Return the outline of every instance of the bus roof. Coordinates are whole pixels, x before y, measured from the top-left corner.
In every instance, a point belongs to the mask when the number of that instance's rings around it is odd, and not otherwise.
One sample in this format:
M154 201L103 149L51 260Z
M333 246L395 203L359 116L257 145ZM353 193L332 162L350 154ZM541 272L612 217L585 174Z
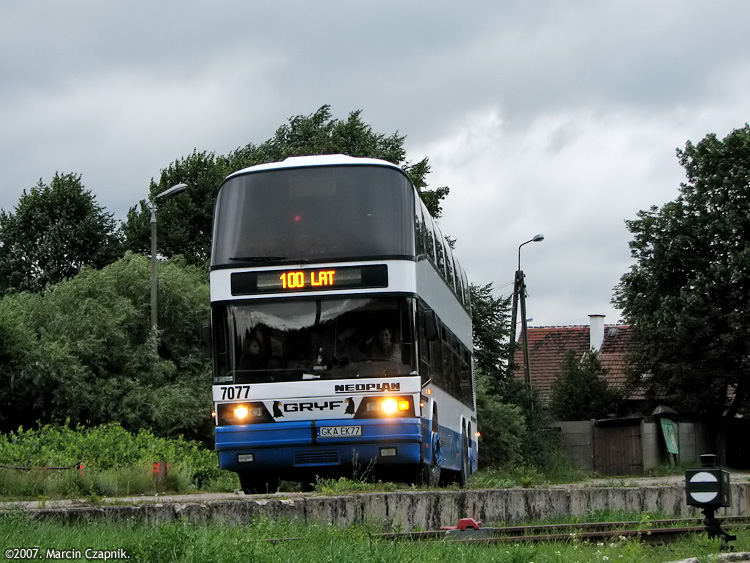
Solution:
M275 169L283 169L307 167L322 166L359 165L383 166L390 167L403 172L401 168L390 162L381 159L353 157L341 154L331 154L329 155L320 155L288 157L284 161L278 162L266 163L245 168L230 174L228 178L238 175Z

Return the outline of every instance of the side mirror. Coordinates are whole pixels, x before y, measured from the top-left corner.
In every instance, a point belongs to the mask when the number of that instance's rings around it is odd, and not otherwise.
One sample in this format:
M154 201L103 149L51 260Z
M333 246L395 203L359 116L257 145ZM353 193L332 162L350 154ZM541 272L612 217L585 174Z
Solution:
M438 321L434 310L429 309L422 312L422 325L426 339L429 341L434 341L438 339Z
M210 357L211 353L211 343L213 340L211 337L211 327L207 325L201 326L200 337L201 343L203 346L203 351L206 352Z
M200 339L201 343L205 346L210 347L212 343L212 339L211 328L209 325L202 325L200 329Z

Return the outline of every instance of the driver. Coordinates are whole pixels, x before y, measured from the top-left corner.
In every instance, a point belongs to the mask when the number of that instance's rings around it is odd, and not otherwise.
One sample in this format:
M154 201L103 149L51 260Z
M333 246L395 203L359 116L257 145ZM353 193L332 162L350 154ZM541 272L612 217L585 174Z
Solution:
M372 340L368 345L366 354L368 359L385 360L401 363L401 350L398 343L393 342L391 330L387 327L382 327L377 331Z

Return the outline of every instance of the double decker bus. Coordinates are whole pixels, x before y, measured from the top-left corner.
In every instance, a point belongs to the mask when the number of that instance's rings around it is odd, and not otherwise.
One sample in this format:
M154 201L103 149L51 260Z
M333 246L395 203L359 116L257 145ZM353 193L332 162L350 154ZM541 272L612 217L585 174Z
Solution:
M245 493L276 491L280 480L301 481L308 490L316 478L363 477L414 483L464 482L477 469L476 408L472 358L472 333L468 280L406 174L398 167L382 160L331 155L288 158L282 162L252 166L229 175L220 187L215 207L210 278L214 380L215 445L221 468L237 472Z

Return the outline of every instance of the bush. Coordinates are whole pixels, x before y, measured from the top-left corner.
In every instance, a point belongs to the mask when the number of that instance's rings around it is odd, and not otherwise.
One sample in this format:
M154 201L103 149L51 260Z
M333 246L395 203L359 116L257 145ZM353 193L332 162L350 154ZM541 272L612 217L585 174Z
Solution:
M146 429L135 434L128 432L115 422L91 428L46 425L34 430L19 429L15 432L0 436L0 466L0 494L7 496L70 496L75 494L113 496L165 490L182 492L214 484L230 490L236 488L236 477L219 469L215 454L198 443L181 439L158 438ZM155 483L152 473L153 462L168 462L169 470L164 481ZM37 468L27 471L12 469L8 467ZM51 467L67 467L69 470L50 470ZM77 469L79 463L83 463L83 472Z
M594 418L605 418L608 414L617 412L617 406L621 399L621 395L617 390L610 388L605 378L606 372L595 353L587 354L583 360L579 361L575 353L571 351L566 354L560 373L553 383L551 392L550 409L558 420L588 420Z

